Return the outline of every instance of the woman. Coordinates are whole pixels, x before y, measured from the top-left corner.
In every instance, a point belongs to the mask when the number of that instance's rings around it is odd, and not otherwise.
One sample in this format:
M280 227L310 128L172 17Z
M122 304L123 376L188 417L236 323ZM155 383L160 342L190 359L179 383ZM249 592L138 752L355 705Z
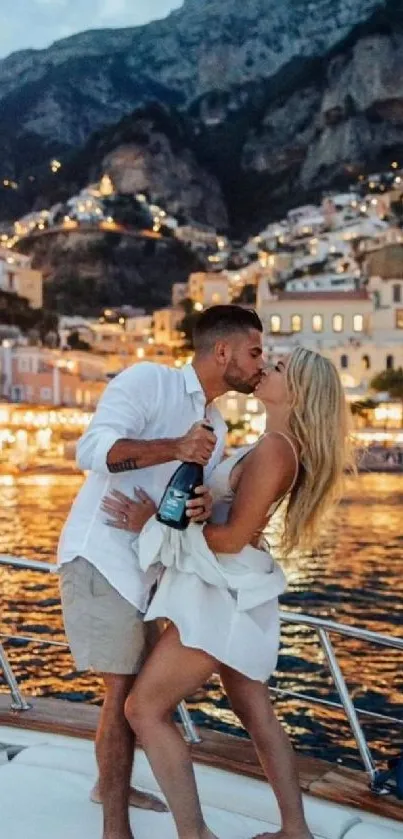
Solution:
M274 714L265 684L275 666L278 647L278 597L268 594L266 600L240 616L238 599L242 589L242 573L233 587L221 587L219 602L215 585L209 585L183 563L182 568L169 567L164 575L146 618L165 617L172 621L149 657L126 703L127 718L140 738L155 775L173 813L180 839L213 839L202 817L189 750L172 722L171 715L178 702L194 692L218 670L233 709L249 733L264 770L277 797L282 820L278 839L312 839L304 815L293 751L287 737ZM222 462L212 475L213 493L222 497L217 507L220 521L205 525L202 532L208 547L217 557L216 570L231 577L230 553L235 562L259 542L261 532L282 500L287 497L282 545L285 556L295 549L313 549L324 517L340 493L342 478L347 459L348 433L348 412L340 380L332 363L314 351L298 348L264 375L255 393L267 410L267 430L258 443ZM138 531L155 512L154 504L142 493L140 506L125 497L105 499L104 508L112 518L111 524L120 526L122 509L129 518L129 528ZM221 639L229 633L229 642L223 651ZM261 580L267 580L268 566L261 570ZM277 570L266 552L272 574ZM260 631L261 645L256 645L256 631ZM195 603L203 619L197 622ZM233 630L237 643L230 645ZM154 527L155 518L144 528Z

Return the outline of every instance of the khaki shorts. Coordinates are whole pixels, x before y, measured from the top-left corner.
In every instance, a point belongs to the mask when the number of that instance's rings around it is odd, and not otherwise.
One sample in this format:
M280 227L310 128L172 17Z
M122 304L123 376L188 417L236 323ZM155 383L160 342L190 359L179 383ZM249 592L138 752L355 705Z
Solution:
M130 675L138 673L143 662L145 651L145 629L142 615L137 608L126 600L91 563L80 556L60 567L60 584L61 598L66 634L77 669L81 671L92 669L99 673L107 673L119 675Z

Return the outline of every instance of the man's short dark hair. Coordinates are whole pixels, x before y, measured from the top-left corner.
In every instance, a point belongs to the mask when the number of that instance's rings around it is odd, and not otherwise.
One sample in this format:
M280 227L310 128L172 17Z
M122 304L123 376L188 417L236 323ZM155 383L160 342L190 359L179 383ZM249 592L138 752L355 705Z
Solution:
M216 305L209 308L200 314L193 330L193 343L195 351L203 353L210 351L218 340L226 339L236 332L245 334L250 330L257 330L263 333L263 328L261 320L255 311L235 304L230 305Z

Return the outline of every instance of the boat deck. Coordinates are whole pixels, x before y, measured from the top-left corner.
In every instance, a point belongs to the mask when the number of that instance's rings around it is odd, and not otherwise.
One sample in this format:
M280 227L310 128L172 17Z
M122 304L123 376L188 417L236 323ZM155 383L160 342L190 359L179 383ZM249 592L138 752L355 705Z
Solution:
M370 792L366 776L364 772L347 768L315 758L299 755L297 759L301 785L303 790L313 796L376 814L385 818L393 819L403 822L403 803L391 796L378 796ZM33 698L30 712L17 712L10 710L10 699L8 695L0 695L0 725L53 733L92 740L95 736L99 712L99 707L49 698ZM204 728L201 733L203 739L201 743L191 747L195 762L211 766L237 774L259 779L264 777L252 744L246 739L209 730Z

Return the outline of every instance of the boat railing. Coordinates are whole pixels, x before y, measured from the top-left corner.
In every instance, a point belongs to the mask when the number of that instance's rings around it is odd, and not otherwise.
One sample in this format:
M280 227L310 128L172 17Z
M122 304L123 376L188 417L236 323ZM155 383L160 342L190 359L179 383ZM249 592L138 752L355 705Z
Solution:
M361 716L376 720L403 725L403 720L392 716L355 707L338 660L330 635L335 634L364 641L376 645L403 651L403 639L309 615L281 609L280 616L282 623L310 628L316 632L336 688L340 702L334 702L310 694L270 687L270 691L276 695L296 699L305 703L317 705L344 711L365 769L368 775L371 788L378 793L385 792L382 786L377 784L380 773L376 766L360 720ZM3 646L0 640L0 665L11 694L11 708L16 711L29 711L31 707L21 692L16 678ZM56 566L48 563L5 555L0 555L0 564L17 569L30 570L54 574L58 572ZM186 739L193 744L201 741L185 703L183 701L178 708ZM0 632L0 639L17 640L45 645L50 645L68 648L68 643L20 634L16 635Z

